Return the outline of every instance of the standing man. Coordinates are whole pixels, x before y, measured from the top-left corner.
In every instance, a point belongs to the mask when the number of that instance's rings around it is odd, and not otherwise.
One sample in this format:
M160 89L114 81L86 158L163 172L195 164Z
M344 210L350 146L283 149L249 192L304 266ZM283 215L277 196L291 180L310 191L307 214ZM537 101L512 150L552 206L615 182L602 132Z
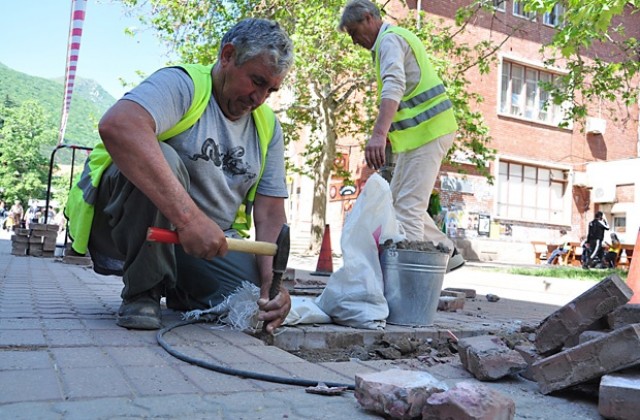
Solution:
M161 327L160 297L167 295L167 307L180 310L205 309L218 304L246 279L260 285L259 316L270 333L283 322L290 308L290 298L284 287L274 299L269 300L273 258L228 251L225 236L239 237L244 229L249 229L253 212L257 240L275 242L286 219L284 201L287 196L284 163L284 144L281 128L273 112L264 103L270 94L278 90L293 62L292 41L276 22L248 18L236 24L222 38L216 63L210 66L184 65L160 69L119 100L100 120L99 131L103 142L92 151L79 181L72 190L65 210L75 252L83 254L89 249L96 272L103 274L122 274L124 286L117 321L118 326L136 329L157 329ZM146 231L149 226L175 229L182 246L146 242Z
M599 211L595 214L595 218L589 223L588 228L587 242L589 246L589 250L590 254L587 263L582 265L584 269L592 266L594 261L602 261L604 254L603 245L602 247L605 231L609 230L609 226L601 211Z
M379 98L379 111L372 134L365 148L365 159L370 168L379 170L385 162L385 146L389 138L393 153L397 155L391 187L396 215L410 241L429 241L435 244L442 243L452 251L447 268L447 273L464 265L464 259L457 251L453 242L439 229L427 212L430 199L442 161L453 144L457 125L451 103L445 92L445 87L435 71L420 40L408 30L383 22L378 7L369 0L352 0L347 3L341 18L339 29L348 33L355 44L371 50L377 77Z

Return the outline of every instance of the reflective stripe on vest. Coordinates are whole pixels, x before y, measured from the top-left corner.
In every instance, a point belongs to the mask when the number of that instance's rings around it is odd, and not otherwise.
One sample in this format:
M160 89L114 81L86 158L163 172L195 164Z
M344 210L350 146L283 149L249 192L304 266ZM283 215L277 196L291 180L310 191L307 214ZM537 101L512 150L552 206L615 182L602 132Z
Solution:
M394 116L388 135L394 153L409 151L419 147L439 137L456 131L458 127L455 118L452 104L446 94L445 88L430 62L422 44L415 34L403 28L390 26L381 34L374 46L378 94L382 92L382 83L380 71L380 40L389 33L394 33L405 39L413 51L420 69L420 80L418 84L413 90L403 97Z
M75 251L83 254L87 252L91 227L94 214L94 207L97 197L97 189L104 171L108 168L112 161L103 143L99 143L91 152L85 165L83 172L69 192L69 196L64 211L65 216L68 220L69 234L73 241L72 246ZM273 112L268 106L263 104L252 112L258 135L261 154L261 168L255 183L251 188L236 215L236 219L232 226L242 235L247 236L247 230L251 228L251 214L252 204L255 198L257 187L263 173L268 147L273 137L275 130L275 116ZM186 70L194 83L194 95L192 104L180 120L175 126L158 136L158 141L163 141L173 137L185 131L196 123L208 105L212 90L211 70L213 65L206 66L197 64L183 64L178 66Z

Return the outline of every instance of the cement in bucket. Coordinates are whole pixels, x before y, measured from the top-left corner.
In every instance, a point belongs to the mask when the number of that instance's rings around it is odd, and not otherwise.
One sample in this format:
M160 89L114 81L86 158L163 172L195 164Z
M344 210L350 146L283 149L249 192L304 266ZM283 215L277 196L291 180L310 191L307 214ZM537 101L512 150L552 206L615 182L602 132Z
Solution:
M391 324L414 326L425 326L433 324L449 257L447 253L435 251L421 251L391 248L387 248L382 250L381 259L381 264L384 282L384 294L389 307L389 315L386 321Z

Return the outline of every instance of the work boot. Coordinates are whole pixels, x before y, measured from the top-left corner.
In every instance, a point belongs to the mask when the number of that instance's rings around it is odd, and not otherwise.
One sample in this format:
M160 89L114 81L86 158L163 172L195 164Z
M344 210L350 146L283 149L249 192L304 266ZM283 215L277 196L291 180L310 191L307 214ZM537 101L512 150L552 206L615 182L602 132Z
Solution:
M447 273L448 273L457 269L461 267L465 264L465 260L463 258L461 254L460 255L455 247L453 251L453 252L448 261L446 272Z
M129 329L152 330L161 328L161 311L160 304L161 294L162 287L159 285L150 290L139 294L130 299L123 300L118 312L116 323L119 326Z

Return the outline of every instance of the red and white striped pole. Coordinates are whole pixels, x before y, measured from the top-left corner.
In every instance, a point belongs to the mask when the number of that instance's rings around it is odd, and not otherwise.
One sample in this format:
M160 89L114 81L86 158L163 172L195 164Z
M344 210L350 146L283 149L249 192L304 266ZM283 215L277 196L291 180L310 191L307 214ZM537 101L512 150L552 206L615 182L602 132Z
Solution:
M87 0L71 0L71 17L70 24L66 66L65 71L65 78L64 95L59 132L59 145L63 143L73 91L81 42L83 24L85 19Z

